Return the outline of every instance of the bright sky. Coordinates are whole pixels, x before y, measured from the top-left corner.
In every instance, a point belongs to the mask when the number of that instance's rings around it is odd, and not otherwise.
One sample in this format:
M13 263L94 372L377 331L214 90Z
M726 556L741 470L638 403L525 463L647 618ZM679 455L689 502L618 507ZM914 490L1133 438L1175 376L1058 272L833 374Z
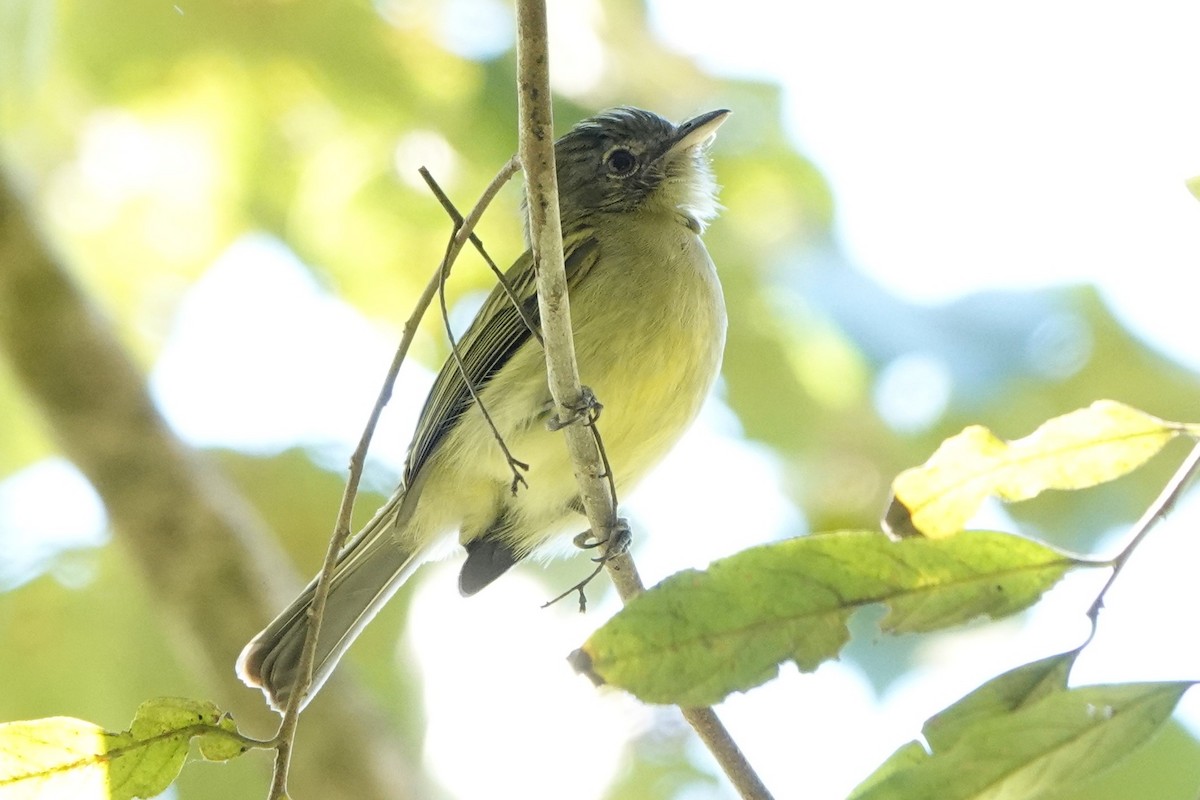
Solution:
M1195 101L1195 31L1200 30L1200 6L1186 2L1127 5L1022 0L991 6L932 0L917 3L741 0L735 14L716 2L655 0L654 24L675 48L696 55L715 72L777 79L785 88L787 126L834 186L840 242L853 261L882 283L912 299L935 301L982 289L1093 281L1141 336L1197 369L1200 363L1193 308L1200 288L1200 206L1184 189L1184 179L1200 173L1200 106ZM440 779L462 800L493 796L495 771L537 748L539 767L528 771L526 798L600 796L600 776L618 760L620 736L646 728L653 713L616 694L597 694L560 661L613 609L578 614L538 611L545 590L518 573L473 602L461 602L445 564L417 592L410 638L397 655L405 665L419 652L431 719L427 758ZM393 340L307 278L286 250L266 238L249 237L237 243L190 292L154 376L154 389L171 421L191 442L271 449L301 440L348 452L390 357ZM1015 620L932 641L921 651L925 669L878 700L858 669L836 662L807 677L788 667L777 682L726 702L721 712L778 797L839 798L896 747L915 736L925 718L1000 670L1076 645L1084 634L1080 613L1097 587L1095 575L1066 581L1026 624ZM635 498L634 510L643 529L640 568L655 578L802 527L803 523L776 490L778 470L770 455L737 442L737 423L717 399L696 429ZM1180 637L1146 624L1191 601L1200 506L1194 499L1147 542L1110 596L1099 636L1075 672L1079 681L1197 677L1194 652ZM80 510L79 520L59 520L55 531L75 541L94 540L104 528L94 493L63 463L50 461L0 484L0 531L30 530L40 492L54 492L56 507ZM398 465L430 375L416 367L405 376L376 442L379 457ZM741 502L692 522L685 484L716 459L725 464L723 493ZM465 668L479 651L517 654L491 666L490 690L475 697ZM671 528L710 531L685 546L652 532ZM461 752L494 756L497 764L463 771ZM1189 696L1183 716L1200 730L1200 704ZM233 383L237 396L216 396L207 388ZM457 0L446 7L458 15L473 3ZM335 355L348 349L363 356L350 362ZM522 702L534 690L543 702ZM730 124L756 124L737 115Z
M1200 287L1200 206L1183 185L1200 171L1200 105L1196 105L1195 31L1200 29L1200 6L1186 2L1151 2L1137 5L1026 0L985 6L942 0L899 4L878 0L781 4L768 0L743 0L734 15L690 0L655 0L654 19L661 36L719 73L770 78L785 86L785 116L800 148L814 159L834 188L840 243L855 263L901 296L934 302L981 289L1034 287L1073 282L1093 282L1134 331L1170 355L1200 369L1200 337L1196 337L1194 302ZM817 722L788 729L813 736L812 748L791 749L751 718L739 736L762 734L764 749L777 748L788 781L787 751L817 754L804 767L804 785L794 784L782 796L843 797L842 775L857 768L844 761L888 738L896 745L914 735L925 717L997 671L1073 646L1082 639L1081 615L1097 588L1095 576L1081 576L1056 590L1017 636L1005 636L1017 623L989 626L930 643L928 668L889 692L878 709L855 694L847 676L802 678L732 702L735 723L746 706L768 715L773 691L792 695L776 702ZM1172 627L1147 624L1189 603L1200 509L1194 496L1140 551L1109 596L1099 635L1073 673L1076 683L1197 677L1194 645ZM1200 731L1200 705L1193 692L1182 704L1180 717ZM811 687L824 679L829 695ZM745 743L753 759L760 743ZM827 725L848 727L828 735Z

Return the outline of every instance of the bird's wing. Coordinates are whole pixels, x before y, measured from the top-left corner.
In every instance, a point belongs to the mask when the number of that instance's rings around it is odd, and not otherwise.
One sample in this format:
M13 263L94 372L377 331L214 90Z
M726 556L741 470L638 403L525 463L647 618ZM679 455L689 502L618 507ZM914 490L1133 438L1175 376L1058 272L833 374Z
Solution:
M448 358L436 379L424 406L409 451L404 477L405 484L409 486L438 445L474 401L467 380L478 393L532 335L502 286L497 284L457 345L463 362L461 369L453 357ZM573 288L598 261L599 243L590 231L584 230L564 238L565 265L569 290ZM506 273L506 279L527 317L540 328L536 294L536 278L532 265L532 254L527 250Z

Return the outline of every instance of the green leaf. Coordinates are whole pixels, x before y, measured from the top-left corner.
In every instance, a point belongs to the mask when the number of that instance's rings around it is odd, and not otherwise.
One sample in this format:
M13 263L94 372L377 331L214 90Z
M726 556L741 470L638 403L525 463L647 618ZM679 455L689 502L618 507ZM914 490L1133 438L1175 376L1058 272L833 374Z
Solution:
M1188 426L1164 421L1114 401L1100 400L1087 407L1047 421L1026 438L1005 442L983 426L970 426L941 445L923 466L903 471L893 482L894 499L885 521L897 535L921 534L935 539L961 530L988 495L1008 501L1029 499L1048 489L1082 489L1120 477L1142 465L1179 433L1189 431Z
M175 780L188 754L191 737L200 736L202 757L211 760L226 760L244 752L252 742L239 734L231 718L211 703L181 698L159 698L141 704L128 731L114 734L86 721L63 717L0 724L0 800L24 800L34 798L105 798L111 800L152 797L164 791Z
M230 714L224 713L216 723L221 733L213 732L200 734L197 738L200 754L206 761L227 761L244 753L247 749L247 745L240 735L235 722ZM225 734L235 734L230 736Z
M855 789L856 795L848 799L853 800L879 785L883 784L893 776L928 760L929 754L919 741L910 741L898 749L878 768Z
M994 679L927 722L923 732L929 751L915 741L901 748L853 792L849 800L997 800L1013 798L1032 800L1054 796L1105 770L1149 738L1169 716L1191 681L1092 686L1067 690L1065 677L1076 654L1072 652L1022 666Z
M1188 189L1196 199L1200 199L1200 176L1195 176L1190 178L1185 182Z
M1030 606L1071 567L1094 565L1010 533L974 532L938 540L917 538L894 541L876 531L848 531L803 537L751 549L714 563L706 571L682 571L641 595L597 631L570 660L597 682L620 686L648 702L696 706L716 703L731 692L749 689L774 677L780 663L791 658L804 671L836 656L849 637L846 622L854 609L882 601L891 609L880 625L885 632L920 632L956 625L981 616L1000 618Z
M954 704L930 719L923 728L924 739L934 750L948 747L977 721L1004 714L1066 688L1068 675L1079 651L1069 651L1020 666L989 681Z

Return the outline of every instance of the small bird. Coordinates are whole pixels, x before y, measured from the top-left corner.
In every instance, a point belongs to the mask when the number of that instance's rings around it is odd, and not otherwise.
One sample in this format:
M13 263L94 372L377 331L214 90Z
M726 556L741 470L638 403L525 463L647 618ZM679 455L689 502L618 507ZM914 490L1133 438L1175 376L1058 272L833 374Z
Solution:
M726 330L725 306L715 267L700 237L718 209L706 147L731 112L717 109L676 125L649 111L620 106L578 123L556 143L557 176L574 341L581 380L603 404L601 432L618 491L631 487L668 451L695 418L720 369ZM496 286L459 342L462 368L451 358L442 368L422 409L398 490L339 555L318 640L312 684L303 703L315 695L358 634L436 546L456 531L466 554L458 585L463 596L472 596L554 536L586 527L574 473L561 433L556 434L543 350L503 288ZM282 712L295 683L316 581L246 646L238 659L237 673L247 685L262 689L272 707ZM527 250L505 274L526 318L539 323L532 254ZM511 469L468 386L468 378L512 455L528 465L524 486L515 487Z

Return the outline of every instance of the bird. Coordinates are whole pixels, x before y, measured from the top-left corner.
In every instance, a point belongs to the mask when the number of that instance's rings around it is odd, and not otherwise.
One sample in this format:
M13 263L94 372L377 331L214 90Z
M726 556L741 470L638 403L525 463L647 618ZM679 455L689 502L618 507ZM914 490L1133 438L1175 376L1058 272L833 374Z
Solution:
M717 271L700 237L719 209L707 147L731 112L721 108L676 124L653 112L622 105L579 122L554 144L566 272L579 377L602 405L601 436L618 492L634 486L670 449L696 417L721 368L726 332L726 310ZM302 705L313 698L356 637L421 563L455 534L467 554L458 578L461 595L473 596L535 550L586 525L574 471L554 414L542 345L526 323L539 324L533 256L529 249L505 273L513 298L497 284L458 343L462 365L449 358L436 378L418 420L398 489L338 555L317 644L312 680ZM262 690L270 706L283 713L295 685L316 583L315 578L292 604L245 646L237 661L236 672L245 684ZM528 465L520 486L486 419L484 410L514 457Z

